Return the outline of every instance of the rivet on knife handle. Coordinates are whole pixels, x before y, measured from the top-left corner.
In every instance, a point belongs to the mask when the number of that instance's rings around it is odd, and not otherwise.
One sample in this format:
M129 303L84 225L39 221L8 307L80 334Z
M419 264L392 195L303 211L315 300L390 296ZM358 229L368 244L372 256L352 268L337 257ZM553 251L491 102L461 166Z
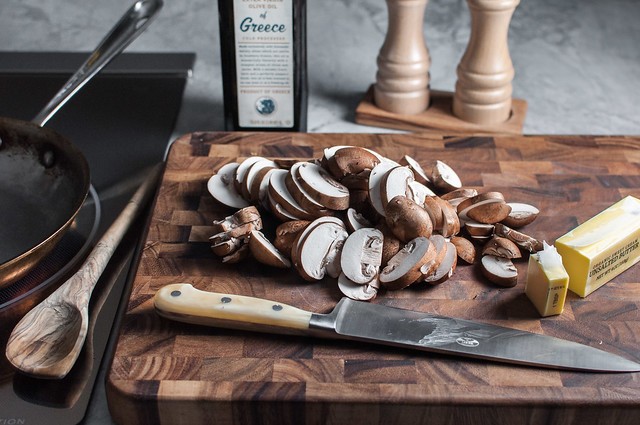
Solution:
M158 291L154 298L155 309L160 315L174 320L205 325L220 325L231 328L250 329L255 326L267 326L276 331L287 333L291 331L302 331L308 329L312 313L281 303L252 297L201 291L186 283L179 283L165 286Z

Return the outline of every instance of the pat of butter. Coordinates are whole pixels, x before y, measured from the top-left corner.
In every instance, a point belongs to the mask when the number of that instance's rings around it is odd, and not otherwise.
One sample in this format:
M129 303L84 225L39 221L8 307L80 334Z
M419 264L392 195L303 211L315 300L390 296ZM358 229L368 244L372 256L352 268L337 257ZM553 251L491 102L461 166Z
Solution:
M564 308L567 291L569 284L569 277L563 265L561 257L553 246L548 246L545 241L543 250L537 253L530 255L529 259L525 289L526 294L542 317L561 314Z
M631 196L627 196L603 211L556 240L555 245L563 259L563 263L570 277L569 289L581 297L585 297L640 260L640 200Z

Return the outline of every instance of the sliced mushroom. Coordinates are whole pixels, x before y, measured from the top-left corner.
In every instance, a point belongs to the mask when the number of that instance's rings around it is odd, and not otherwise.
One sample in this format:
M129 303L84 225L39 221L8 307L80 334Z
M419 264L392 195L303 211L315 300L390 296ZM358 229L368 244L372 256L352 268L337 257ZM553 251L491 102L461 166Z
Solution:
M419 236L427 237L431 236L433 230L433 226L429 215L426 210L417 204L412 200L404 196L395 196L387 205L385 209L386 222L392 232L397 238L403 242L407 242Z
M347 176L353 175L357 175L366 171L372 170L380 161L379 156L367 149L361 147L351 146L338 149L330 158L326 159L325 167L336 179L340 181Z
M259 183L268 170L278 168L277 164L272 160L264 158L261 158L252 163L247 170L242 181L240 193L247 201L252 202L252 203L258 201L258 197ZM256 188L253 192L251 191L257 178L258 182L255 184Z
M254 258L261 263L272 267L283 268L287 268L291 267L290 261L266 238L262 232L255 230L250 232L248 244L250 251Z
M502 221L505 225L513 228L517 228L522 227L532 222L536 219L539 214L539 209L532 205L524 203L507 203L511 208L509 215Z
M501 223L496 223L494 227L496 235L504 237L512 241L519 247L531 253L533 252L537 252L543 249L543 242L537 239L523 233L515 230Z
M490 224L480 223L474 221L468 220L470 221L466 221L464 225L467 232L472 238L479 237L490 237L494 232L494 224Z
M452 276L457 264L457 254L456 247L450 242L445 242L445 253L444 257L434 272L430 274L423 279L424 282L434 285L439 284L447 280Z
M244 260L248 257L250 252L249 247L247 243L243 243L240 248L234 251L230 254L223 257L222 260L223 263L234 264L238 263Z
M475 263L476 253L476 249L474 244L466 238L458 236L453 236L450 241L455 247L458 257L465 261L466 263L471 264Z
M435 256L421 266L420 271L422 276L422 280L431 275L434 274L442 262L445 258L447 250L447 241L445 237L439 234L434 234L428 238L434 247L435 251Z
M262 229L262 224L261 215L255 206L248 206L235 212L235 213L220 220L214 220L212 223L212 228L214 233L226 232L248 223L250 223L254 226L249 231L254 228L259 230Z
M509 215L511 208L506 202L495 202L493 203L488 203L471 208L467 213L467 216L471 219L481 223L494 224L504 220Z
M321 280L327 272L327 264L337 260L339 264L340 259L339 254L342 248L343 243L348 238L348 233L344 226L329 222L324 222L313 227L300 242L295 257L292 251L292 258L293 262L301 276L306 280Z
M482 250L482 255L489 255L511 259L517 258L521 258L522 254L519 248L515 243L508 239L500 236L493 236L484 246Z
M233 184L237 191L242 194L242 186L246 175L250 167L255 163L262 160L267 159L260 156L250 156L239 162L239 165L234 174L234 180Z
M280 252L290 255L292 247L296 238L311 222L307 220L293 220L282 223L277 226L275 234L274 245Z
M407 165L413 172L415 176L416 181L423 185L427 185L430 183L430 179L427 175L420 163L410 156L408 155L404 155L399 162L402 165Z
M328 210L325 206L317 202L306 190L301 184L298 172L300 167L304 163L298 162L293 164L285 178L285 184L289 192L292 196L304 210L309 212L312 215L316 217L333 214L333 210Z
M389 160L385 160L376 165L372 170L369 177L369 187L368 187L370 203L378 214L384 217L385 215L385 205L383 201L381 192L382 188L382 182L387 172L399 165Z
M410 188L410 183L414 181L414 176L412 171L408 167L402 166L396 166L387 172L382 178L380 190L382 203L386 206L390 201L392 199L397 196L403 196L413 198L411 189Z
M243 238L239 238L231 237L225 232L221 232L210 237L211 248L215 255L222 257L231 254L239 249L245 242Z
M345 223L347 227L350 232L354 232L357 230L364 228L369 228L373 226L370 221L364 217L361 213L357 211L353 208L349 208L347 211Z
M411 181L408 186L409 192L408 196L412 199L418 204L422 206L425 202L425 199L429 197L436 196L436 194L429 188L423 184L416 181Z
M447 201L439 197L435 197L436 202L440 205L440 209L442 214L442 225L440 229L441 234L446 237L450 237L455 235L459 233L461 227L458 215L456 209Z
M405 288L418 280L422 275L420 268L423 264L427 263L436 255L436 251L433 245L427 237L419 237L412 240L408 243L393 257L389 261L384 269L380 273L379 278L381 285L391 290L395 290Z
M270 203L272 210L277 209L276 204L286 211L286 214L297 219L303 219L310 220L317 217L305 209L296 201L289 191L286 184L286 179L289 174L289 170L277 169L272 173L269 181L268 192Z
M453 204L455 200L462 200L470 198L478 195L477 189L473 188L465 187L461 187L461 188L453 190L447 193L441 195L441 198L448 201Z
M383 239L383 235L381 231L373 228L362 228L350 234L343 244L340 263L342 271L348 279L358 284L365 284L375 278L378 274L382 259Z
M356 174L347 175L339 181L339 182L352 191L355 190L368 191L368 185L371 170L366 170Z
M457 209L458 214L461 221L469 221L468 213L470 210L486 204L493 203L503 203L505 202L503 194L499 192L492 191L488 192L484 192L472 197L465 200L458 204Z
M461 188L462 184L461 180L455 171L447 164L442 161L438 160L433 165L431 171L431 182L436 188L443 192L449 192L453 190Z
M338 278L338 287L343 294L349 298L361 301L370 301L376 297L379 289L380 284L376 278L365 284L359 284L349 280L344 273L341 273Z
M207 186L208 191L217 202L230 208L243 208L250 205L241 195L234 186L234 173L240 165L237 161L223 165L208 181Z
M491 282L500 286L507 287L512 287L517 284L518 270L510 259L506 258L489 255L484 255L480 261L482 274Z
M388 226L385 221L382 221L375 227L382 232L383 236L383 244L382 253L381 266L385 266L391 258L397 254L400 250L402 248L403 244L399 239L395 237Z
M317 202L326 208L336 210L346 210L349 206L349 190L337 181L324 169L317 164L307 163L302 163L298 169L297 175L300 183L311 197Z
M437 196L429 196L424 199L423 205L431 220L434 231L440 231L443 225L444 217L442 210L442 205L436 200Z

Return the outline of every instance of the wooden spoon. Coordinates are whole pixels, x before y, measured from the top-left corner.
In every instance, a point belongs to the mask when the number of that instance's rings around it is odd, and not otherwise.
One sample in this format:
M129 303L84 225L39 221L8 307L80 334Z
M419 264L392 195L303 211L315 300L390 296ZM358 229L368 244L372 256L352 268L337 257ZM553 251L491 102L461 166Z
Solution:
M100 239L79 270L48 297L26 314L18 323L9 337L6 348L6 356L10 363L19 370L31 376L58 379L64 378L76 362L86 337L89 323L88 307L92 292L102 273L127 230L153 191L161 169L159 165L138 189L119 216Z

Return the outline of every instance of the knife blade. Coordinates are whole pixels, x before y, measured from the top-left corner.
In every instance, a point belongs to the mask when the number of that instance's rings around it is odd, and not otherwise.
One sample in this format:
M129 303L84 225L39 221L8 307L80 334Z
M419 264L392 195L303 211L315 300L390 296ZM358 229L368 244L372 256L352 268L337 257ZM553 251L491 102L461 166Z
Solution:
M227 328L266 332L302 334L339 339L347 339L501 362L556 369L599 372L640 372L640 364L617 355L586 345L553 337L490 324L436 315L342 298L330 314L318 314L273 301L252 297L211 292L199 290L188 283L178 283L164 286L157 291L154 297L154 307L158 314L166 318L183 322Z

